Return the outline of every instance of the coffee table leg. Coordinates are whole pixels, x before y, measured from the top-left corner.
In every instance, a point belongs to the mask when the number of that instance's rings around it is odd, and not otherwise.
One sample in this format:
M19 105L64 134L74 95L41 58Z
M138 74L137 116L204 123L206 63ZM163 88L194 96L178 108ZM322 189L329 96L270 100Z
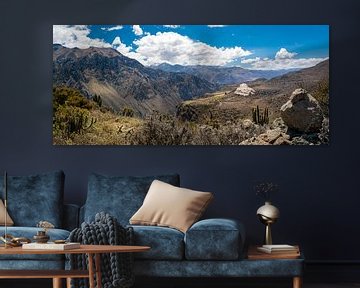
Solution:
M89 288L95 288L94 277L94 263L93 258L94 254L90 253L88 253L88 263L89 279Z
M301 288L302 280L302 278L298 276L297 277L293 277L293 288Z
M97 253L96 255L95 253L95 262L96 276L97 284L97 288L102 288L101 270L101 255Z
M62 279L60 278L53 278L53 288L62 288Z
M71 278L66 278L66 284L67 286L65 287L70 288L71 288Z

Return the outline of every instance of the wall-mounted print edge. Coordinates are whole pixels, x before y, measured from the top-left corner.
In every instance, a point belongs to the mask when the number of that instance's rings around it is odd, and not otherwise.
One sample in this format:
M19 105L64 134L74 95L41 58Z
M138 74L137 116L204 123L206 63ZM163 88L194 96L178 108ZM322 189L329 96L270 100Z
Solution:
M329 143L329 25L53 25L53 145L323 145Z

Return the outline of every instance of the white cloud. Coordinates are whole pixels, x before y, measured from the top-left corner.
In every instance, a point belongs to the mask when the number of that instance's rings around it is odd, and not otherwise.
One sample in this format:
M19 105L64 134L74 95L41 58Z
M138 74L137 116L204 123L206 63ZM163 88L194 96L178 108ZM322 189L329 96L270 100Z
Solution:
M141 25L133 25L133 31L136 36L140 36L143 35L143 31L141 27L139 26Z
M257 58L253 58L245 59L241 60L241 63L246 64L256 63L257 62L261 60L261 58L259 57L255 57Z
M294 53L288 52L285 48L281 48L280 50L276 52L274 59L257 57L255 58L242 59L241 62L243 64L249 64L251 69L262 70L273 70L288 69L292 69L296 68L301 69L313 66L329 58L328 57L324 58L294 58L294 56L299 54L292 52Z
M111 47L110 43L107 43L102 39L95 38L95 39L88 37L91 31L87 25L53 25L53 44L60 44L66 47L71 48L77 47L82 49L92 47L90 46L97 47Z
M136 59L145 65L154 65L164 63L186 65L214 65L218 66L227 64L239 58L253 54L249 51L237 46L229 48L221 47L219 48L211 46L205 43L193 40L186 36L184 36L174 32L158 32L154 35L147 35L133 42L138 47L135 49L136 55Z
M220 28L225 27L228 25L206 25L210 28Z
M278 51L277 52L275 56L275 59L288 59L292 58L298 54L296 53L292 53L287 51L287 49L283 48L282 48Z
M102 27L101 30L106 31L114 31L123 29L123 26L121 25L116 25L118 26L109 27L111 28Z
M127 46L123 43L121 41L120 37L118 36L116 37L115 37L112 43L112 48L115 49L122 54L125 55L129 54L131 50L131 47Z
M176 29L180 27L180 25L163 25L163 27L168 28Z

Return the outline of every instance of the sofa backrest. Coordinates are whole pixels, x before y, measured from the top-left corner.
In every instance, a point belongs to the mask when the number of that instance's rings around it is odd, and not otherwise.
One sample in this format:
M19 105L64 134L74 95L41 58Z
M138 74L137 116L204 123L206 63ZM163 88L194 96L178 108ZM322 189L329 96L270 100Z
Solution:
M55 225L56 229L62 227L63 213L64 178L65 179L64 171L57 171L47 173L28 176L8 176L8 210L10 217L14 220L14 225L19 226L35 227L39 221L47 221ZM0 193L2 200L5 197L3 181L4 182L3 176L0 176Z
M180 178L178 174L141 177L127 176L128 177L117 176L108 176L96 174L90 174L88 184L88 189L86 201L80 213L80 221L92 222L94 219L95 214L99 212L106 212L117 218L118 222L122 225L128 225L131 217L140 207L153 180L157 179L164 182L177 186L180 186Z

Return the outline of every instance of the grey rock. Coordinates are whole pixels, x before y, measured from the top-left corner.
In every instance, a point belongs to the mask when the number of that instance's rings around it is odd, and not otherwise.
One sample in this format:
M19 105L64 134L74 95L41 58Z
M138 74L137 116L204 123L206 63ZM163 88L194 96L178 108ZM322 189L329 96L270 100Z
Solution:
M271 129L279 129L284 133L286 133L288 129L288 128L285 124L282 118L281 117L277 117L279 118L276 118L270 126Z
M323 113L317 100L312 96L304 89L299 88L294 91L290 97L289 101L284 104L280 109L281 113L281 117L286 125L291 129L301 132L309 133L310 132L318 132L322 127L323 117L324 119Z
M271 145L271 144L263 140L259 137L254 137L247 139L241 142L240 145Z
M284 137L280 136L282 137L277 138L275 142L274 141L273 145L292 145L293 143L286 138L291 138L289 137Z

